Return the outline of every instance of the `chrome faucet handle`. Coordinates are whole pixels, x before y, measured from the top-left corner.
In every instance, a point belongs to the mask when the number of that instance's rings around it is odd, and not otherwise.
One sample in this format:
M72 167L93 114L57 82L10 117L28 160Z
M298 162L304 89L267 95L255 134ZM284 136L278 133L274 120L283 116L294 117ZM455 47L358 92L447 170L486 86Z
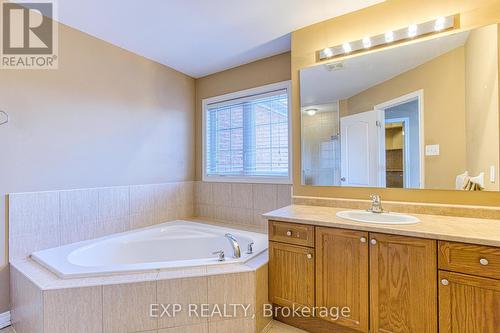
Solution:
M252 254L253 252L253 248L254 242L252 242L248 244L247 251L246 253L248 254Z
M216 255L217 253L218 257L218 261L223 262L221 261L225 261L225 255L223 250L219 250L219 251L214 252L211 254Z
M368 209L369 212L376 213L383 213L385 212L383 208L382 207L381 199L380 195L375 194L369 195L372 202L372 205L370 209Z

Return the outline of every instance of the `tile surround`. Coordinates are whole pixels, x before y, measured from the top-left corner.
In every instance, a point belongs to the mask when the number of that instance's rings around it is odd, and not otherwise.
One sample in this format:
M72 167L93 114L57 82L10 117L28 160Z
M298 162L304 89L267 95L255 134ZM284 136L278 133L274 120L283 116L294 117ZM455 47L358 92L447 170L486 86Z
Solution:
M261 214L291 204L291 185L273 184L224 183L208 182L201 182L199 181L195 183L195 212L196 216L217 220L225 221L236 224L251 225L259 227L262 231L266 231L266 220L261 217Z
M25 257L35 251L67 244L152 225L175 219L192 217L194 213L194 182L179 182L173 183L110 187L102 188L9 194L9 260Z
M86 333L118 332L132 333L141 332L168 333L199 332L206 333L210 332L223 333L241 332L256 333L257 321L253 316L257 295L257 276L265 274L267 268L264 260L256 261L254 268L248 267L248 271L237 271L230 273L229 270L209 272L198 268L174 270L159 271L149 280L144 280L115 276L81 279L77 283L60 279L31 260L14 261L11 274L13 303L12 312L12 320L18 333L52 333L65 332ZM251 311L248 317L243 317L243 313L233 314L229 311L230 317L199 318L187 316L183 306L183 312L174 318L155 318L149 316L150 304L177 304L200 304L239 303L250 304ZM143 274L129 274L131 278Z

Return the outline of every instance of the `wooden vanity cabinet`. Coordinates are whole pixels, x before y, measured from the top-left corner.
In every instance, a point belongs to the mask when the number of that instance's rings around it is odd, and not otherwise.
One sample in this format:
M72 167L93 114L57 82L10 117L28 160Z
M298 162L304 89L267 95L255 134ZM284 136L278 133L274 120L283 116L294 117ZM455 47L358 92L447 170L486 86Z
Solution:
M440 241L438 254L439 268L439 333L496 333L500 332L500 249L495 247Z
M439 333L496 333L500 332L500 280L492 279L457 273L444 271L439 271Z
M294 245L298 243L309 244L314 244L314 228L309 226L291 225L288 228L284 223L271 221L269 225L269 235L270 239L269 246L269 296L271 303L278 305L292 307L293 305L313 307L315 303L315 288L314 284L315 264L314 248L305 246ZM311 238L311 242L306 240Z
M438 321L437 316L437 272L436 241L410 237L374 233L370 233L370 296L371 332L389 332L426 333L437 332Z
M316 306L329 308L334 307L342 308L346 306L350 308L350 318L339 317L337 321L332 318L321 318L361 332L368 332L369 326L369 253L368 232L331 228L316 227Z

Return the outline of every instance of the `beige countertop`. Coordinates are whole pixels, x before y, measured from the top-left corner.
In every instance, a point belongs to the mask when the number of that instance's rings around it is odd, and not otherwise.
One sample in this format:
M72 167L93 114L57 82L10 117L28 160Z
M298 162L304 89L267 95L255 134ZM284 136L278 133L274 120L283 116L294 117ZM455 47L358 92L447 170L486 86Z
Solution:
M354 230L358 230L424 238L496 246L500 247L500 220L456 217L418 214L407 214L417 217L421 222L417 224L405 225L397 225L366 223L352 221L335 216L337 212L351 209L316 206L292 205L264 214L264 218L294 223L330 227L335 227Z

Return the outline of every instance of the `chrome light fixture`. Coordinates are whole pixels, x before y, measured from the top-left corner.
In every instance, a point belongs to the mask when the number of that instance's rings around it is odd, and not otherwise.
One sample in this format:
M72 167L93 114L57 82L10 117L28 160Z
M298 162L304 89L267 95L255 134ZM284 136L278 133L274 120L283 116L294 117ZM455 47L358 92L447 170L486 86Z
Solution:
M455 29L459 27L459 15L442 16L433 20L417 24L412 24L403 28L385 32L385 33L373 36L367 36L359 40L344 43L334 46L326 48L317 52L317 60L320 61L365 51L369 49L379 48L387 45L405 42L410 40L444 32L450 30Z

